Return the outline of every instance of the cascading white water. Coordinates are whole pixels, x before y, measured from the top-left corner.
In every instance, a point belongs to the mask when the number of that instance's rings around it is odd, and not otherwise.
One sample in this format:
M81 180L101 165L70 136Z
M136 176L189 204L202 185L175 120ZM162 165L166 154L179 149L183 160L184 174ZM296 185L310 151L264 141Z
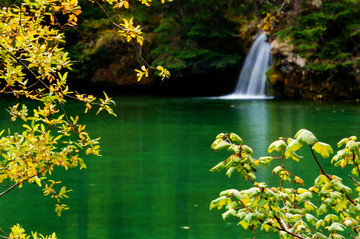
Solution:
M235 90L231 95L225 96L225 98L267 98L265 91L266 83L266 77L265 73L269 68L271 64L272 59L270 51L270 43L266 42L266 34L263 33L256 36L254 41L246 58Z

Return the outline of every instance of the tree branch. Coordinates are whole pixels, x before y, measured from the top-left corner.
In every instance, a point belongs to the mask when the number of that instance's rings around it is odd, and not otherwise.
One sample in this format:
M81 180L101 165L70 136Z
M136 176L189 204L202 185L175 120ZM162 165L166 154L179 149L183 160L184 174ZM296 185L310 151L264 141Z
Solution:
M309 145L310 149L312 153L313 157L318 165L322 173L331 181L333 179L327 174L325 173L327 172L325 172L317 159L315 154L313 150L311 145Z
M35 175L22 180L13 185L9 188L1 193L0 192L0 197L11 191L13 189L20 184L30 179L31 178L35 177L39 175L50 168L51 167L48 167L39 172Z
M94 1L95 3L101 10L106 16L111 24L118 28L122 30L126 30L123 28L119 25L113 21L107 12L103 7L98 1Z
M359 186L360 186L360 183L357 181L356 181L354 177L350 175L348 175L354 182L356 184Z
M6 50L6 54L10 55L13 59L21 65L29 72L36 78L34 79L38 79L38 80L35 84L34 83L31 87L39 82L43 85L44 85L45 88L50 89L48 85L45 84L42 80L38 78L38 75L29 68L23 61L18 58L13 54L8 51L4 46L0 44L0 46L5 52Z

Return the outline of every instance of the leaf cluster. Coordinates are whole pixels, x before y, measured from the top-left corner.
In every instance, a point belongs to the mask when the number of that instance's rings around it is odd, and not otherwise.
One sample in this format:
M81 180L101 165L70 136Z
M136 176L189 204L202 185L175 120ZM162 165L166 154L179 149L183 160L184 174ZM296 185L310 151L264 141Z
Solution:
M231 156L213 167L210 171L220 171L227 168L227 175L233 163L229 163L235 158L240 162L245 162L235 168L243 178L252 182L252 187L243 190L231 189L220 192L219 197L210 202L210 209L216 208L225 210L222 216L225 221L228 217L234 217L239 221L238 225L255 233L258 230L277 233L280 238L350 238L360 238L360 218L359 214L360 206L360 184L354 177L358 177L360 157L359 144L355 136L342 139L338 144L339 149L331 161L335 167L339 166L343 168L351 164L353 176L348 176L352 179L353 185L346 184L343 179L335 175L327 174L321 164L319 157L326 159L334 152L331 146L318 140L312 132L302 129L297 132L293 138L280 138L268 146L268 153L276 152L281 153L279 157L266 156L258 159L251 158L252 150L238 150L243 147L242 142L238 136L234 137L235 134L222 134L218 135L211 147L216 151L227 149L231 152ZM286 167L287 160L292 159L298 162L305 160L297 154L298 150L304 147L310 149L314 165L319 167L320 174L314 180L313 184L306 187L304 181L298 176L291 173ZM273 168L272 174L279 176L279 187L269 187L266 182L257 181L255 177L247 177L249 171L255 174L257 166L269 167L272 160L281 160L281 165ZM285 180L302 186L286 187L282 186ZM251 167L243 167L244 163L252 162ZM233 139L229 136L233 135Z

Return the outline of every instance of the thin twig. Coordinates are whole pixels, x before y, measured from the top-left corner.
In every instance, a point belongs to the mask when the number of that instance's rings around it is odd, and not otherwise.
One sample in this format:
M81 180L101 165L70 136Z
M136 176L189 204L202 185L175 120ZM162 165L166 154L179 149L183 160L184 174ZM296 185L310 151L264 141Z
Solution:
M358 171L360 174L360 170L359 166L355 161L356 156L354 151L353 150L353 155L352 160L354 164L355 165L356 165Z
M112 25L113 25L118 28L122 30L126 30L119 25L113 21L107 12L103 7L98 1L94 1L97 6L100 7L101 10L106 16Z
M325 172L317 159L315 154L313 150L311 145L309 145L310 149L312 153L313 157L318 165L322 173L331 181L333 179L327 174L325 173L327 172Z
M13 185L9 188L1 193L0 192L0 197L7 193L13 189L20 184L28 180L41 174L50 168L51 167L48 167L39 172L37 174L22 180L23 181L20 181Z
M134 47L138 62L140 65L145 64L148 68L153 69L157 69L155 68L150 66L146 60L142 57L142 47L137 45L135 40L133 39L132 38L133 47ZM117 28L122 29L120 30L125 31L127 30L120 25L114 22L110 16L100 3L97 1L95 1L95 3L101 10L106 16L111 24L115 26Z
M40 81L44 87L50 90L50 87L44 83L44 82L38 78L38 75L31 70L23 61L18 58L13 54L8 51L4 46L0 44L0 46L5 52L6 50L6 54L9 54L14 60L20 64L28 71L37 79L39 79L38 81L37 84Z
M277 229L285 232L297 238L301 239L305 239L305 238L301 236L291 232L285 228L285 227L278 217L274 216L276 220L281 227L277 227L275 226ZM269 203L269 207L271 211L273 211L271 206Z
M354 177L350 175L348 175L354 182L356 184L359 186L360 186L360 183L356 181Z

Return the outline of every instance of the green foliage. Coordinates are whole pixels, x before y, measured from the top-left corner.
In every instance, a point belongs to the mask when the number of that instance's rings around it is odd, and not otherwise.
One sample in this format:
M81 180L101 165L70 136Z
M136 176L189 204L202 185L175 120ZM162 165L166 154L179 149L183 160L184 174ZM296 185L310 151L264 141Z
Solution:
M217 69L232 66L239 61L241 54L241 50L236 48L239 32L240 22L246 18L241 6L237 6L235 2L221 1L187 1L174 1L168 8L163 11L161 19L155 29L154 42L150 54L155 60L155 64L166 64L169 69L179 76L186 72L204 73L212 69Z
M360 11L359 2L354 0L343 1L332 0L323 2L321 7L314 9L306 6L303 11L297 18L297 23L286 26L282 26L282 29L276 33L281 39L288 38L295 47L295 52L307 59L307 67L313 70L320 71L341 71L339 72L353 71L357 68L360 61L360 55L359 48L360 36L359 32L360 26L360 18L359 20Z
M231 154L228 158L214 166L210 171L218 171L227 170L226 174L230 177L235 171L239 173L245 181L251 181L252 186L245 190L230 189L220 192L219 197L210 202L210 209L226 210L222 215L224 220L230 217L234 217L242 228L255 232L259 230L276 233L281 238L359 238L360 234L360 218L359 214L360 208L360 184L356 179L359 175L360 152L359 148L360 144L355 136L342 139L338 144L339 149L330 161L334 166L344 168L348 166L352 167L350 178L352 183L345 183L343 179L335 175L327 174L320 163L319 157L326 159L333 153L332 147L325 143L319 142L313 133L305 129L300 129L293 138L281 138L271 143L268 149L269 153L276 152L281 156L268 156L257 159L252 158L252 150L244 144L240 137L234 134L219 134L211 146L215 151L228 150ZM286 167L288 158L293 158L297 162L311 159L304 159L300 156L292 157L300 148L307 148L311 153L314 166L318 166L320 170L320 175L314 175L314 183L305 187L305 183L300 177L293 174ZM270 167L270 162L280 160L281 164L273 168L272 174L279 176L279 186L268 186L266 182L257 181L255 174L259 166ZM283 187L285 181L294 183L293 187Z

